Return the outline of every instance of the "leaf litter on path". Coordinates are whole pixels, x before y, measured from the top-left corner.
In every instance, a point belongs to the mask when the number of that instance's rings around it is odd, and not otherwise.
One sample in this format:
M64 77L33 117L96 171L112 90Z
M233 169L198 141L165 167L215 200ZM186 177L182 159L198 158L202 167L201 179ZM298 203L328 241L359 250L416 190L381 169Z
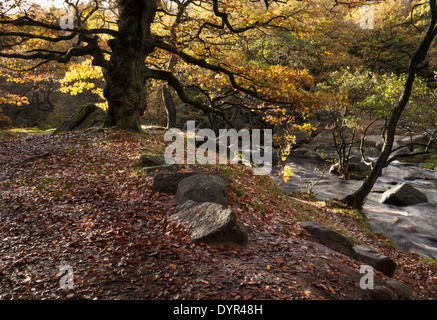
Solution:
M231 208L235 209L242 227L249 232L249 246L242 248L192 243L187 226L175 224L169 218L176 210L173 195L152 193L152 176L138 175L133 160L139 157L142 146L159 149L163 144L161 135L149 133L144 135L115 131L77 132L52 137L44 133L30 135L1 140L0 159L0 254L0 299L358 299L363 296L359 286L359 267L356 262L344 256L327 251L304 238L292 210L285 213L275 207L276 195L260 210L254 209L254 199L264 199L254 191L255 178L242 169L238 188L244 188L243 193L231 189L228 194ZM399 273L400 278L420 292L422 298L436 298L436 292L430 289L436 278L436 270L399 253L398 258L405 263ZM72 266L74 287L68 290L60 289L61 266Z

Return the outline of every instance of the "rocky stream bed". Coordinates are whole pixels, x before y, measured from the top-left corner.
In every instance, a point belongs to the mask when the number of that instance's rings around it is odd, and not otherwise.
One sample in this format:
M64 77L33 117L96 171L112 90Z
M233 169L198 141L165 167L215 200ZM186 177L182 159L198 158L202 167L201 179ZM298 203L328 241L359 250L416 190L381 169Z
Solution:
M395 161L385 168L366 201L362 211L366 215L367 221L372 227L372 232L386 234L400 249L418 253L424 256L437 259L437 172L421 168L415 165L401 163ZM361 185L362 181L342 179L324 169L325 164L318 159L310 158L303 153L294 151L288 158L286 165L293 170L293 174L287 183L273 171L273 177L283 190L288 192L305 191L314 183L313 191L319 201L323 201L327 199L341 198L357 189ZM399 206L381 203L381 197L384 192L402 183L407 183L426 195L429 202L405 206Z

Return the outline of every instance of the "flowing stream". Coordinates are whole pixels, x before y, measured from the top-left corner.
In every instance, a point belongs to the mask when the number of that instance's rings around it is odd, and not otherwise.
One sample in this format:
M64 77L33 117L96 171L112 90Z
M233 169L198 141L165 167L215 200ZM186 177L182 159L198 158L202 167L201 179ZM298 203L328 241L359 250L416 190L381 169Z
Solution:
M367 221L372 227L373 232L387 235L401 249L437 259L437 172L421 168L415 165L394 162L386 167L374 186L365 203L362 211L367 216ZM288 182L284 182L282 178L274 174L278 172L277 168L272 173L273 178L284 191L291 192L305 190L322 176L324 164L319 161L308 158L298 152L292 152L287 161L286 165L295 171ZM318 200L322 201L331 198L341 198L357 189L363 181L343 180L326 170L319 182L315 185L313 190ZM397 206L385 204L379 202L383 192L403 182L408 183L425 194L428 199L428 203L405 206Z

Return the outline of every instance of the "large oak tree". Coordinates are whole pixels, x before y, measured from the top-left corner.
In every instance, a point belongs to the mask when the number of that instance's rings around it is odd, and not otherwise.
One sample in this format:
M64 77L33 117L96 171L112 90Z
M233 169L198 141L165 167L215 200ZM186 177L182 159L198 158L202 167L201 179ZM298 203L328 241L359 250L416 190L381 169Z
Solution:
M175 57L187 64L214 73L219 77L225 78L234 93L260 98L265 101L272 100L259 90L257 82L247 75L241 65L242 61L221 59L217 46L223 45L223 52L229 51L229 44L233 45L239 41L247 41L247 36L271 27L291 30L288 21L300 13L292 5L286 10L268 12L268 5L288 5L299 1L280 1L166 0L76 1L68 0L64 1L74 16L74 23L65 30L59 10L43 15L37 15L28 1L5 1L0 8L0 57L11 59L34 61L31 70L48 63L68 63L78 57L92 57L92 64L102 68L105 82L104 95L108 102L108 114L104 126L140 131L139 117L147 107L148 98L145 83L150 79L162 80L175 90L181 100L202 110L207 114L218 114L231 125L218 98L204 100L185 85L183 79L165 65L157 62L161 56L168 60ZM233 93L225 92L222 97L229 97ZM204 54L199 54L199 48L203 50Z

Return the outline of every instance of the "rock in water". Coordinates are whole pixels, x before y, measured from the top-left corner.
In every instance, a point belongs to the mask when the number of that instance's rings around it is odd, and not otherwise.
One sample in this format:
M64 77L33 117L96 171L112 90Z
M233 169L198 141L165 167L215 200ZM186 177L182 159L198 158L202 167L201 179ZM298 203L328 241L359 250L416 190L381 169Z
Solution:
M388 190L382 194L381 201L382 203L395 205L399 206L410 205L421 203L428 202L426 195L421 192L410 185L406 183L399 184L400 185Z
M180 181L176 194L176 202L180 205L189 200L199 203L206 202L211 202L221 204L227 208L228 204L226 193L226 185L223 179L218 176L206 174L196 174Z
M246 245L248 238L246 233L235 227L236 219L236 215L229 209L220 204L208 202L199 203L189 200L178 207L179 212L172 216L173 219L192 223L192 229L191 236L194 242L215 243L222 243L231 242L241 246Z

